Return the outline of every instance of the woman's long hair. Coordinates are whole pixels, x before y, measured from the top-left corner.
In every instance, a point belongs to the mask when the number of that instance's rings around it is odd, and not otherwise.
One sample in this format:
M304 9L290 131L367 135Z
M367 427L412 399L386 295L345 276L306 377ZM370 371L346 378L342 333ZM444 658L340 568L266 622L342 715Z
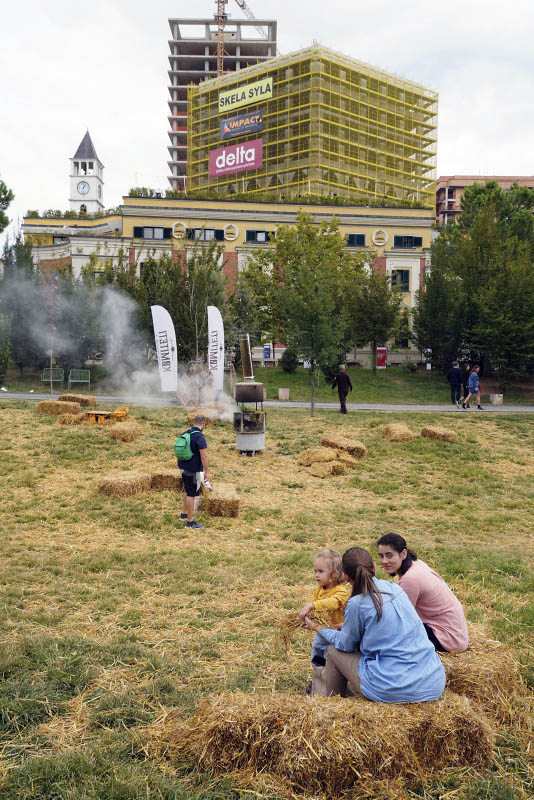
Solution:
M383 603L380 591L377 589L373 580L375 571L373 561L369 552L362 548L358 547L349 548L343 555L342 560L342 567L344 572L353 584L352 596L369 594L372 600L376 610L378 619L381 620Z
M388 533L381 537L377 542L377 546L381 545L391 547L399 554L406 548L407 554L396 573L403 576L417 559L417 555L407 547L407 544L404 538L398 534L394 533Z

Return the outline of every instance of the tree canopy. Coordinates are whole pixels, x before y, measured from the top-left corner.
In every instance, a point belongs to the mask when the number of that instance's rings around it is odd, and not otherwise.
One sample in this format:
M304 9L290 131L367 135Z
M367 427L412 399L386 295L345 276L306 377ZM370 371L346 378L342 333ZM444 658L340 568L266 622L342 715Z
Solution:
M534 368L534 215L534 189L514 185L508 193L495 182L467 187L461 202L462 211L457 224L448 224L432 246L431 267L414 316L414 325L419 346L431 349L434 363L444 369L450 359L458 356L492 366L498 374L501 390L505 389L511 380L525 374Z

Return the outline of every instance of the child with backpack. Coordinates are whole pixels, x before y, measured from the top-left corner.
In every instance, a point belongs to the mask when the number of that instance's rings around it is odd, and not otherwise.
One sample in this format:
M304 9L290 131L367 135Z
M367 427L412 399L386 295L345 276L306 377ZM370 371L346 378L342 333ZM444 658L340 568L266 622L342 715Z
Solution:
M199 415L194 418L192 427L177 438L174 447L174 451L182 476L184 488L184 495L182 511L180 518L185 524L187 528L201 528L204 526L193 519L197 508L201 482L209 488L209 467L207 451L207 442L202 432L207 422L206 417Z

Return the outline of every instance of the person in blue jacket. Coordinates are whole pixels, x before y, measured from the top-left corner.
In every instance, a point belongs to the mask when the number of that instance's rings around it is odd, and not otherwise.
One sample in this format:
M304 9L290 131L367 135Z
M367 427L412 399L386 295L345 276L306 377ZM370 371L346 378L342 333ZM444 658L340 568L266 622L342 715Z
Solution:
M478 374L480 369L479 365L475 365L469 375L468 384L469 393L462 404L462 410L467 410L466 406L468 406L470 398L474 395L476 397L477 405L477 410L484 411L484 409L480 403L480 387Z
M370 700L393 703L430 701L438 699L442 695L445 685L445 670L408 596L397 584L375 578L375 568L371 555L364 548L354 547L345 552L342 559L342 567L346 580L352 587L352 594L346 605L344 621L340 631L325 627L306 617L304 626L316 633L328 644L324 695L344 695L358 693Z

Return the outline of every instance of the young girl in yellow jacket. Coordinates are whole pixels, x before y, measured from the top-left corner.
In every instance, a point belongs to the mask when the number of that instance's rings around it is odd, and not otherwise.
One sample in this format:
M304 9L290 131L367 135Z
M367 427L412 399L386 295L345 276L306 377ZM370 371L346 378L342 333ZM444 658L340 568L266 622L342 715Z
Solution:
M299 612L299 617L303 619L314 611L329 619L330 627L336 628L343 623L345 606L349 597L349 593L343 582L341 562L341 555L332 549L324 549L317 554L314 561L314 571L317 585L313 593L311 602L306 604ZM324 669L326 662L326 654L327 646L316 633L313 641L311 658L312 668L312 683L306 688L307 693L316 694L324 680Z

